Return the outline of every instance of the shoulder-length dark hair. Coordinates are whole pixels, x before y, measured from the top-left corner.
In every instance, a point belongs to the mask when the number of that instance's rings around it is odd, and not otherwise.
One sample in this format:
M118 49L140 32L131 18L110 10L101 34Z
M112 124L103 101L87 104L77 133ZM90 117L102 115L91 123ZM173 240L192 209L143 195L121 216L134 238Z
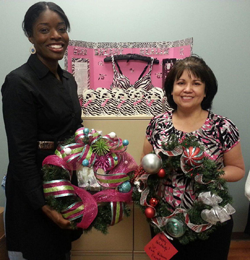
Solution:
M183 60L178 60L174 65L168 74L164 85L164 89L165 95L169 104L173 109L177 109L177 106L173 99L172 93L175 80L178 80L181 76L183 74L184 70L188 70L192 74L201 80L205 85L205 90L206 96L203 100L201 104L202 109L206 110L211 108L213 99L218 90L217 80L214 74L207 64L206 64L204 60L196 55L192 55L192 56L184 58Z
M59 6L52 2L37 2L28 9L25 15L24 20L22 24L22 27L24 32L27 37L31 37L33 34L33 26L40 14L47 9L48 9L55 12L62 18L65 23L66 27L69 32L70 28L70 24L68 19L66 15L63 10Z

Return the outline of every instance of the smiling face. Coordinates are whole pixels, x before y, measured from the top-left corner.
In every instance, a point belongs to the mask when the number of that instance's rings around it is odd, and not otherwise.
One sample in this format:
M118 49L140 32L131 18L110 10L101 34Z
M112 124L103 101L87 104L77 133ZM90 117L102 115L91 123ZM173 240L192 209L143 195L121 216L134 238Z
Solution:
M173 99L177 106L177 109L186 109L184 110L190 109L194 110L196 109L200 109L201 107L201 103L206 95L205 92L205 83L203 83L200 79L193 75L190 71L186 70L184 70L184 71L180 78L175 80L174 82L173 89L172 93Z
M48 67L50 68L50 66L58 63L58 60L62 59L68 45L69 39L67 31L67 27L63 19L55 12L50 10L51 9L47 9L41 13L34 24L32 34L29 38L29 41L34 44L38 58Z

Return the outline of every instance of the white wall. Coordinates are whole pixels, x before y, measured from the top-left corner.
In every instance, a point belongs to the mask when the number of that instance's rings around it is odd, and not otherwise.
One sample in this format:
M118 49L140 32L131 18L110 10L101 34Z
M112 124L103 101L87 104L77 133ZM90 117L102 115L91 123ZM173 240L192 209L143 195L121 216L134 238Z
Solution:
M250 53L250 35L249 31L250 21L250 0L244 0L110 0L59 0L55 2L63 8L70 20L72 29L70 35L71 40L81 40L95 42L134 42L169 41L179 40L192 37L194 41L193 52L201 56L213 70L219 82L219 91L214 102L213 111L229 118L237 125L240 131L243 153L246 165L246 173L250 168L249 152L250 148L249 133L250 90L250 75L249 71ZM29 6L37 1L27 0L0 0L0 31L1 35L0 46L0 85L2 85L6 74L26 61L28 57L30 44L22 32L21 25L24 15ZM248 202L244 195L245 178L237 183L229 183L230 191L234 198L234 206L238 212L234 215L235 223L234 231L243 231L246 223L248 207ZM1 113L0 115L0 180L6 171L8 160L6 138ZM4 206L4 192L0 187L0 206Z

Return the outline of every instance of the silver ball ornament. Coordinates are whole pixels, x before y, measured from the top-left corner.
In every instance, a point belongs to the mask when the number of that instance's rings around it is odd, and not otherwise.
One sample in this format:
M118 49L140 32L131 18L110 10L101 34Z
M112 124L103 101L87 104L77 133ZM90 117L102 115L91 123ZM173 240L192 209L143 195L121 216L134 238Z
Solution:
M148 154L144 156L141 163L143 168L146 172L150 174L154 174L158 173L162 166L162 159L158 156L155 154Z

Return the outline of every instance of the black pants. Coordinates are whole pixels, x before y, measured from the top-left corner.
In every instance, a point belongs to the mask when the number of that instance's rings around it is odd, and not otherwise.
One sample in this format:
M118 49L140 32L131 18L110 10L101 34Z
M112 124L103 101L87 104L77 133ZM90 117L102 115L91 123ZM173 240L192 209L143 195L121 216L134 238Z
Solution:
M227 221L226 225L217 228L216 231L211 234L207 240L197 240L186 245L180 244L178 240L174 239L175 240L170 240L171 244L179 251L171 260L227 260L229 251L233 226L233 219Z
M247 222L244 233L248 234L249 236L250 234L250 205L249 203L249 208Z

